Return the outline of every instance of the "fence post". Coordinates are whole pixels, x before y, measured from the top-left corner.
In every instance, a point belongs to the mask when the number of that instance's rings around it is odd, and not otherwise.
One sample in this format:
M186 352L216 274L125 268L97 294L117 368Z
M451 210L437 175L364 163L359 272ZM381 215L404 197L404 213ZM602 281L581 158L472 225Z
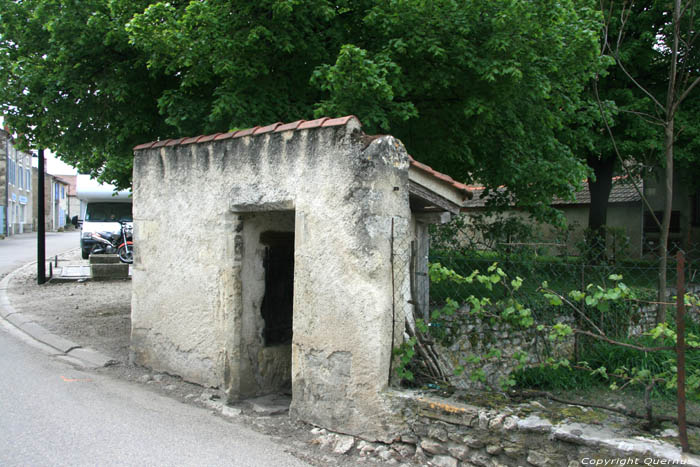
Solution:
M677 284L676 325L677 341L676 345L677 361L677 408L679 439L683 452L689 452L686 417L685 370L685 281L685 257L683 251L679 249L677 253Z

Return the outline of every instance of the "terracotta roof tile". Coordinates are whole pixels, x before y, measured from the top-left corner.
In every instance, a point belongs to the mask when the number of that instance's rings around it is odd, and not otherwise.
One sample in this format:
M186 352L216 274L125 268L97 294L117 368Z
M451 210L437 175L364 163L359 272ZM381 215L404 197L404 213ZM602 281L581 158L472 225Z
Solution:
M220 134L213 139L217 141L233 138L239 131L231 131L233 132L229 132Z
M155 143L156 142L147 142L149 143L144 143L136 146L132 149L137 150L150 149Z
M165 145L168 146L174 146L182 143L186 138L180 138L178 139L173 139L167 141L169 142Z
M165 139L167 140L161 140L154 143L151 147L153 149L165 146L172 140L169 139Z
M409 155L410 162L411 166L429 174L438 179L448 183L453 187L458 190L465 194L468 198L472 198L472 192L468 186L462 183L456 181L447 175L437 171L431 167L425 164L416 161L413 157Z
M181 145L192 144L197 142L200 137L201 139L201 135L199 136L186 138L180 142Z
M247 129L223 133L175 139L170 139L146 143L135 146L134 150L142 150L166 146L170 147L180 145L204 143L248 136L255 136L273 132L277 133L287 131L306 130L324 127L330 127L347 125L353 119L358 120L353 114L344 117L334 118L325 117L309 121L299 120L288 123L279 122L261 127L257 126ZM449 184L456 189L471 197L470 187L456 181L447 175L433 169L429 166L421 163L409 156L411 166L420 170L440 180Z
M217 134L208 135L200 137L197 141L197 143L203 143L211 141L217 138L220 134L221 133L217 133Z
M253 132L254 135L264 134L267 133L272 132L278 127L283 124L281 123L283 122L278 122L273 124L262 127L260 127Z
M323 117L325 118L320 118L315 120L307 121L300 124L298 128L299 130L317 128L322 126L324 122L325 122L330 119L327 117Z
M297 121L280 125L273 131L278 132L280 132L294 130L298 129L299 125L300 125L306 121L302 120L297 120Z
M259 126L255 126L255 127L239 131L233 136L236 138L253 135L258 128L260 128Z
M346 125L352 118L358 118L353 115L348 115L348 116L337 118L328 119L324 122L323 122L321 126L323 127L340 126Z

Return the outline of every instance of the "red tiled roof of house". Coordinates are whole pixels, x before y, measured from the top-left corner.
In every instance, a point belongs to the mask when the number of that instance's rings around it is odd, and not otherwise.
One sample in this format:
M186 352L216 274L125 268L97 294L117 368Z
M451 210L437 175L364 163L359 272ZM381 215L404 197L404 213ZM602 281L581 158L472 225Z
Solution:
M334 118L325 117L309 121L301 120L289 123L279 122L264 126L257 126L252 128L224 133L218 133L210 135L202 135L195 137L180 138L155 141L134 146L134 151L170 146L183 145L238 138L246 136L256 136L272 132L277 133L285 131L292 131L339 126L344 126L352 119L359 121L353 114L344 117ZM429 166L419 162L409 155L410 165L450 185L471 198L471 191L469 187L456 181L449 176L435 170Z

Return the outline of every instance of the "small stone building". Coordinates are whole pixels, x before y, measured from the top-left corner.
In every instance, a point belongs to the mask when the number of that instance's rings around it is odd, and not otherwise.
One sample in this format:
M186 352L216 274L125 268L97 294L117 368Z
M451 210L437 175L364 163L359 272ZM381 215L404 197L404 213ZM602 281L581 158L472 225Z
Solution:
M386 424L383 393L389 383L392 349L403 341L405 313L425 300L411 295L413 281L427 281L427 223L443 221L458 210L468 193L465 186L411 159L401 142L390 136L369 137L354 116L264 126L229 133L154 142L135 147L133 198L136 259L133 269L132 324L132 358L137 363L205 385L224 388L229 401L273 392L292 390L291 416L335 430L368 438L381 438Z

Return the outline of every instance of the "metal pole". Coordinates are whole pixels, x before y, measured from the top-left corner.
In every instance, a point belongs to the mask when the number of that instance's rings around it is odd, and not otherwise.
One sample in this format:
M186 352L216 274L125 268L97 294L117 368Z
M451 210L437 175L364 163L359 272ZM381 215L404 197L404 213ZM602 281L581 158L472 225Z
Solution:
M685 379L686 375L685 360L685 298L685 256L683 251L679 250L677 253L677 286L676 325L677 341L676 345L677 361L677 408L679 439L683 452L689 452L689 445L687 429L686 412L686 402Z
M38 220L37 243L37 280L38 284L42 284L46 282L45 265L45 197L44 174L45 166L43 149L39 149L38 154Z

